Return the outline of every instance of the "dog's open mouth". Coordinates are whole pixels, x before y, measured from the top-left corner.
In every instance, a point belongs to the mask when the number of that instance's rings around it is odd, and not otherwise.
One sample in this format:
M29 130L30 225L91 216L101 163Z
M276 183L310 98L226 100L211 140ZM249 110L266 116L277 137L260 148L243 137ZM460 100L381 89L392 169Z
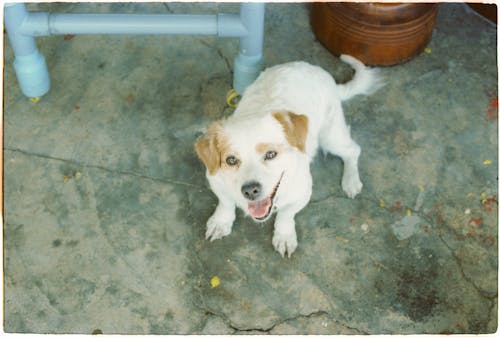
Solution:
M280 184L281 180L284 174L282 173L279 180L269 196L261 200L257 201L253 201L248 203L248 211L255 220L262 221L266 220L271 214L273 210L274 200Z

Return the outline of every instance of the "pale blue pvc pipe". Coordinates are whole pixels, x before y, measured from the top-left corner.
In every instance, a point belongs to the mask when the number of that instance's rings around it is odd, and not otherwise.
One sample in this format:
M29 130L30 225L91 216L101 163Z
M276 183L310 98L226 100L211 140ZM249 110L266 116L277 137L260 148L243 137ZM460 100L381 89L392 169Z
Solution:
M23 4L5 4L5 26L15 55L14 66L19 85L23 94L31 98L40 97L47 93L50 88L50 80L45 59L42 54L38 51L34 37L22 34L20 31L20 27L28 15L26 8Z
M13 50L16 55L28 55L33 53L37 49L35 41L32 36L22 34L20 31L23 22L28 15L28 13L25 6L20 4L18 5L10 4L6 4L5 7L6 12L5 15L5 27L9 36Z
M50 83L44 57L37 51L33 36L42 36L54 34L199 34L216 35L224 37L240 37L240 44L239 53L235 61L234 71L233 86L238 93L242 94L248 85L252 83L261 71L264 16L264 3L245 3L241 4L239 16L231 14L205 15L152 15L130 14L52 14L43 12L31 13L27 12L24 4L6 4L5 20L9 38L13 47L18 65L16 71L23 93L30 97L36 97L47 93ZM27 88L30 83L39 90Z
M246 36L248 32L237 15L226 14L212 15L185 15L123 14L54 14L43 12L30 13L20 29L23 34L35 36L60 35L71 34L77 35L82 34L133 34L137 35L150 34L195 35L215 35L227 37L237 37Z
M242 3L240 10L240 18L243 25L248 30L247 34L241 36L240 44L240 52L244 55L254 56L262 53L264 29L264 21L265 3Z
M264 29L264 25L265 3L242 3L240 6L240 18L243 25L248 29L248 33L240 38L239 53L235 60L233 80L233 87L237 93L242 95L247 87L257 78L262 69L262 57Z

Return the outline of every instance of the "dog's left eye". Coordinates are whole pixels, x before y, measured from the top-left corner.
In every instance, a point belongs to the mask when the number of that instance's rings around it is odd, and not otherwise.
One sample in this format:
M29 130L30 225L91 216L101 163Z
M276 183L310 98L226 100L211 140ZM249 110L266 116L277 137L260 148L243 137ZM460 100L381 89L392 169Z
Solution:
M230 166L236 166L239 162L239 161L235 156L231 155L226 158L226 163Z
M264 160L270 160L274 159L277 155L278 153L276 151L272 150L268 151L267 151L264 156Z

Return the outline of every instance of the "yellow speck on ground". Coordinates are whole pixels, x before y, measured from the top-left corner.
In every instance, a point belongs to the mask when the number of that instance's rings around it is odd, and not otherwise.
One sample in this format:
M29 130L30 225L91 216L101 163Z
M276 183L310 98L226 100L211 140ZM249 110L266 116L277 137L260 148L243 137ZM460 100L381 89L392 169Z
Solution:
M212 288L215 288L219 286L220 284L220 278L217 276L213 276L210 281L210 284Z

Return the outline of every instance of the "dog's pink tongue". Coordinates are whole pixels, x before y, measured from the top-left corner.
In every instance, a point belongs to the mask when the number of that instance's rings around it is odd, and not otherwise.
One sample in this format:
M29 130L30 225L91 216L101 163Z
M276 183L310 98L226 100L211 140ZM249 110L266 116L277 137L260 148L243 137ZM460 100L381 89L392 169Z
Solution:
M249 202L248 205L248 210L252 217L257 218L261 218L265 217L268 213L268 211L272 203L270 198L267 198L262 200L254 202Z

